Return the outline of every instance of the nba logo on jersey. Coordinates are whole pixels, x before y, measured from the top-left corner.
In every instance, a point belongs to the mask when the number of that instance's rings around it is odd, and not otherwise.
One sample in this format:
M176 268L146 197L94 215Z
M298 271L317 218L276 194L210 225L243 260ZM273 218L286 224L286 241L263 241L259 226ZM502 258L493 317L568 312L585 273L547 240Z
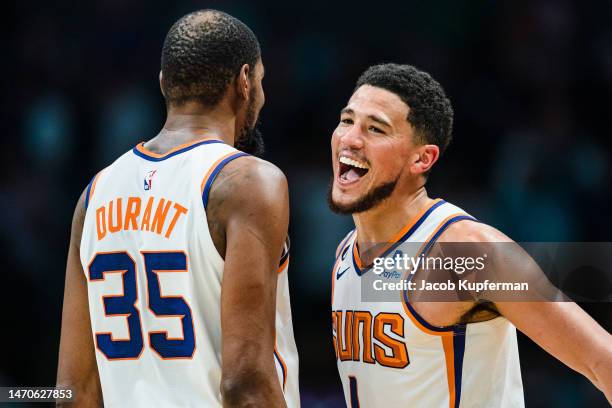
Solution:
M144 190L146 191L151 190L152 186L152 180L155 174L156 174L156 170L154 170L148 172L144 179Z

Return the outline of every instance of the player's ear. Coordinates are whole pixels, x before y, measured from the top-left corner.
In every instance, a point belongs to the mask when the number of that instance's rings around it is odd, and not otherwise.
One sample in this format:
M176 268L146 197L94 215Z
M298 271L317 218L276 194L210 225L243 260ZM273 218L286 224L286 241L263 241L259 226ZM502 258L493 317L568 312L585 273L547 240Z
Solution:
M236 92L239 97L244 100L248 100L250 95L250 86L249 77L251 73L250 68L248 64L244 64L241 68L237 77L235 85L236 87Z
M432 167L439 157L440 153L439 147L436 145L427 144L418 147L416 153L415 151L414 160L409 168L413 174L422 174L428 172Z
M160 70L159 77L159 83L161 92L165 99L166 96L164 91L163 78L163 71Z

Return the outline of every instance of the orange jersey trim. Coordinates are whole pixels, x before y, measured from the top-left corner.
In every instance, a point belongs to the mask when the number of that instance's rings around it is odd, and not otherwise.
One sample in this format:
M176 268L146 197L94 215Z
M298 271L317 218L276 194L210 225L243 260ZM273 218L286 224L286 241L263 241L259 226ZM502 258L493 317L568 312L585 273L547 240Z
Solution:
M396 243L419 221L428 210L443 200L439 198L434 200L428 205L421 209L403 228L398 231L384 247L381 251L381 253L385 253L392 245ZM360 269L364 267L364 264L359 255L359 251L357 241L357 231L355 234L355 243L353 246L353 252L354 258L357 264Z
M288 254L287 256L283 263L279 266L278 271L279 274L286 268L289 262L289 260L290 256Z
M283 374L283 392L285 389L285 387L288 373L286 364L284 360L279 352L277 348L277 346L276 337L275 340L274 353L281 366Z
M233 151L224 155L214 162L214 163L207 172L202 181L201 186L201 194L203 194L206 184L208 180L213 172L223 160L237 153L239 153L239 151Z

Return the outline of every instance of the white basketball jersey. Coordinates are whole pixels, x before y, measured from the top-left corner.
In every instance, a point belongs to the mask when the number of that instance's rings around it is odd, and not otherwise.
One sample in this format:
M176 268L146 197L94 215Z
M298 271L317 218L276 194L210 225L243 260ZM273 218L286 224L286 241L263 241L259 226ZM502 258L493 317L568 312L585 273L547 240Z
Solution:
M362 302L361 280L363 274L374 272L362 268L356 244L356 234L353 230L340 244L332 278L332 303L333 341L346 401L349 408L382 407L454 408L463 407L524 407L524 402L515 327L502 316L484 322L456 325L442 328L431 325L415 312L405 292L399 291L396 302ZM466 219L474 219L459 208L442 200L436 200L399 232L397 243L408 242L421 243L434 242L450 224ZM416 249L409 257L419 257ZM421 245L405 245L417 249Z
M80 256L88 284L89 307L98 367L105 406L142 407L221 407L221 336L220 299L224 261L217 251L209 232L205 208L213 180L225 164L246 154L218 140L208 139L180 146L163 155L148 152L141 143L98 174L88 186ZM276 317L276 345L273 357L288 407L298 407L298 358L293 334L287 277L288 243L279 264Z

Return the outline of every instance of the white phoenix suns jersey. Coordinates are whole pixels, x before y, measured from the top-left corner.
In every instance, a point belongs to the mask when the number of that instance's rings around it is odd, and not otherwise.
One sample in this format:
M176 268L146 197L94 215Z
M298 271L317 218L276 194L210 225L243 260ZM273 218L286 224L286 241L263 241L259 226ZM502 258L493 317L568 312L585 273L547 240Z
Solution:
M210 407L221 406L221 331L220 302L224 264L210 236L205 209L213 180L225 164L246 154L218 140L207 139L180 146L163 155L148 152L141 143L94 177L87 190L86 211L80 251L80 256L88 284L89 308L104 404L111 407L173 407L177 406ZM276 307L276 345L273 357L288 407L298 407L298 358L293 334L287 275L288 242L279 265Z
M371 269L363 269L356 244L356 233L352 230L339 246L332 275L332 301L333 343L348 408L383 407L444 408L473 407L524 407L524 402L515 327L505 318L499 317L483 322L442 327L433 326L417 314L409 302L407 292L397 291L397 301L377 302L362 302L361 280L363 274L373 273ZM426 208L397 234L394 243L420 243L406 246L415 250L409 257L420 257L449 225L455 222L473 218L457 207L439 199Z

